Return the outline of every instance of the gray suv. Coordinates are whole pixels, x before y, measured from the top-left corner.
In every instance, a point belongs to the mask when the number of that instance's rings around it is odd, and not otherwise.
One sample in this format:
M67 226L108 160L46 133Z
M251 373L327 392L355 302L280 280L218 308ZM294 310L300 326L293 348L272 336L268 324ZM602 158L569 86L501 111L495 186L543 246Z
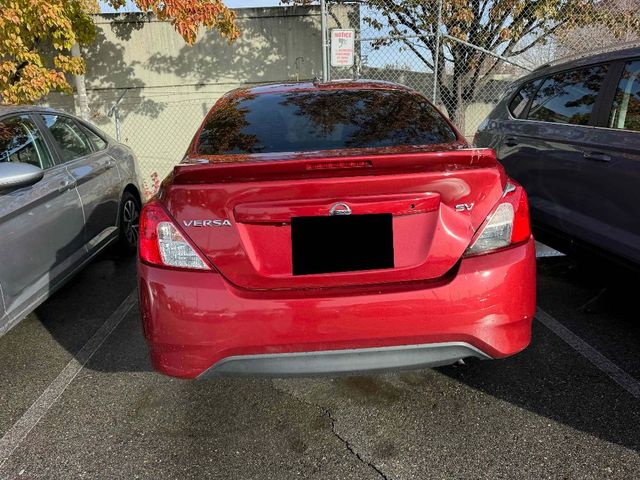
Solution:
M507 173L525 187L529 197L532 221L538 236L553 240L568 240L573 244L595 248L625 262L640 263L640 48L633 48L541 67L515 83L479 128L474 141L477 146L494 148Z
M134 253L137 244L139 215L141 204L134 155L129 148L114 141L93 126L74 117L54 110L25 107L0 107L0 241L0 336L35 308L93 257L107 246L116 243L124 253Z

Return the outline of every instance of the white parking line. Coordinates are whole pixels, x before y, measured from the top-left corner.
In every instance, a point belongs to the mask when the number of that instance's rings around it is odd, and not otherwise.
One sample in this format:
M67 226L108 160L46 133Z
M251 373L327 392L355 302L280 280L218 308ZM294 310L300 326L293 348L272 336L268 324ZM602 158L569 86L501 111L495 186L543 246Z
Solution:
M67 365L62 371L25 413L5 434L0 440L0 470L12 454L53 405L109 336L121 322L137 302L137 295L135 291L128 295L125 299ZM536 317L539 321L614 381L637 399L640 399L640 382L638 381L608 359L594 348L540 308L537 308Z
M38 423L96 352L108 337L121 322L125 316L137 302L137 292L135 291L128 295L125 299L81 349L47 388L16 423L10 428L0 440L0 469L29 433Z
M637 399L640 399L640 382L619 367L586 342L555 319L550 315L541 309L537 307L536 317L539 321L600 370Z
M536 258L554 257L565 256L565 254L550 247L537 241L535 242L536 252Z

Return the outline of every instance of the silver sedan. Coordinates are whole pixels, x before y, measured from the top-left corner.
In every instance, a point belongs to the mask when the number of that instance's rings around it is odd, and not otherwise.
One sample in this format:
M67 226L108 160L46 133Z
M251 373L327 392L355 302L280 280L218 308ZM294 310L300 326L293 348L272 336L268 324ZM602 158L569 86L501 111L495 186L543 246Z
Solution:
M115 243L124 255L134 253L137 245L141 198L137 180L135 156L129 148L115 141L93 126L73 116L53 110L33 107L0 107L0 263L0 336L41 303L104 248Z

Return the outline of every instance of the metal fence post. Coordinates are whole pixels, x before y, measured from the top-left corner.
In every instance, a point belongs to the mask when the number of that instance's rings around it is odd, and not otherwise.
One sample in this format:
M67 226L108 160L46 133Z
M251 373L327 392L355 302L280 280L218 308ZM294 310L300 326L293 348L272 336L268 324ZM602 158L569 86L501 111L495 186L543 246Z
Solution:
M121 122L118 105L128 90L125 89L120 95L109 110L107 114L109 118L113 116L115 125L116 140L119 142L121 141Z
M434 65L433 74L433 89L432 100L433 104L436 104L437 98L437 92L439 80L438 81L439 67L439 54L441 37L442 17L442 0L438 0L438 12L437 16L436 37L435 57L433 61Z
M115 119L116 137L117 141L120 142L121 140L121 127L119 111L118 107L116 106L114 110Z
M322 52L322 78L323 82L327 82L329 78L328 65L329 65L328 58L328 53L327 51L328 47L327 24L327 13L326 0L320 0L321 12L321 30Z

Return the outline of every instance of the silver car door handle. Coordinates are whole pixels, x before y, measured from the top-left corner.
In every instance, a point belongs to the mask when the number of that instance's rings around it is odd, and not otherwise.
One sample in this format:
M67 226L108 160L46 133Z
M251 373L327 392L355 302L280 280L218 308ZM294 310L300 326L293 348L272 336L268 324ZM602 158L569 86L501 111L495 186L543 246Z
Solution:
M62 193L71 189L75 188L76 184L76 182L72 180L68 180L61 182L58 188L58 192Z
M518 140L514 137L507 137L504 142L505 145L511 147L518 145Z
M591 160L601 162L610 162L611 160L611 156L606 154L602 152L593 151L591 152L583 152L583 157L588 160Z

